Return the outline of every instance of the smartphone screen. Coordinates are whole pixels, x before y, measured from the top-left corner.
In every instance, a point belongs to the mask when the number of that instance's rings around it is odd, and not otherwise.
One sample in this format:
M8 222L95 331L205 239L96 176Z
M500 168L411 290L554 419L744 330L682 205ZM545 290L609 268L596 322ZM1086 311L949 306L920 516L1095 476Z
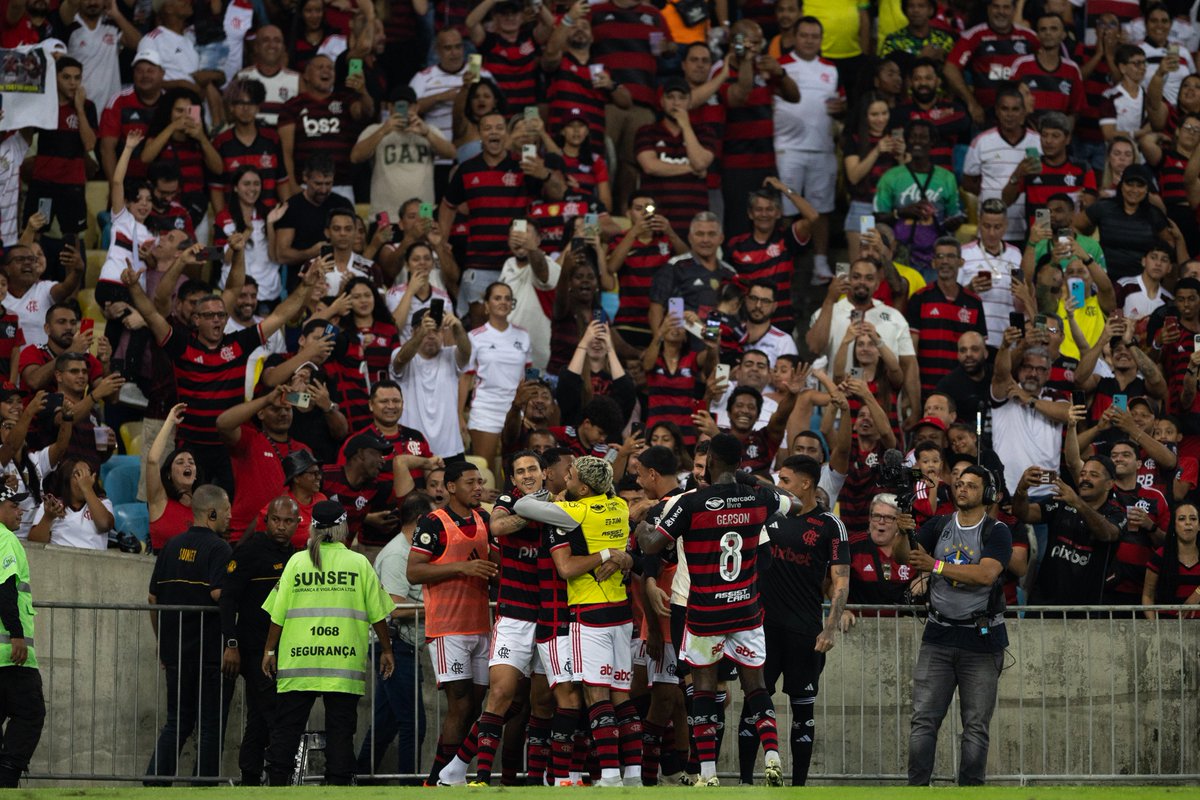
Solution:
M441 326L444 316L444 300L441 298L432 298L429 306L430 314L437 325Z
M1126 394L1118 394L1113 395L1112 402L1113 407L1123 412L1128 411L1128 398Z
M190 105L189 108L189 113L191 117L195 122L200 123L202 110L199 105Z
M397 116L399 116L406 124L409 116L409 103L406 101L398 101L395 107Z
M419 210L419 214L420 218L429 219L433 219L433 205L429 203L421 203Z
M1009 315L1009 326L1017 328L1023 332L1025 323L1024 315L1017 312L1011 312Z
M38 211L48 220L50 220L52 216L52 198L40 198L38 202Z
M705 327L703 337L706 341L717 341L720 337L721 323L720 319L714 316L708 316L705 321Z
M359 58L351 58L348 61L347 77L363 73L363 60Z
M1077 406L1086 406L1086 393L1082 390L1072 390L1072 405Z
M675 317L681 322L683 321L684 311L684 301L682 297L671 297L668 302L668 313Z
M530 367L525 370L525 381L539 381L541 378L541 373L539 369L534 367Z

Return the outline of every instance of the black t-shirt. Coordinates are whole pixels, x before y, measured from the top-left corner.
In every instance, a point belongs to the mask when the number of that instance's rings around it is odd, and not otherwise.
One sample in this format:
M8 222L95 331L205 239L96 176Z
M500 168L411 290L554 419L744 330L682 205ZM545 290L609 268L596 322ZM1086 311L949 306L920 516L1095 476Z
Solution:
M1044 523L1048 529L1047 553L1042 559L1031 601L1032 605L1095 605L1103 603L1106 584L1110 577L1120 537L1126 535L1127 521L1125 509L1111 492L1098 513L1118 528L1118 538L1108 542L1097 541L1079 513L1072 507L1058 500L1047 498L1038 501Z
M292 245L293 249L304 250L324 240L328 213L335 208L345 208L353 211L353 206L347 199L332 191L321 205L314 205L302 193L290 201L286 212L276 225L277 229L295 229Z
M774 520L767 525L772 558L771 567L761 575L761 589L766 625L813 639L820 633L822 626L823 583L827 569L833 565L850 565L850 551L847 531L838 518L816 506L809 513Z
M1121 197L1102 199L1086 208L1085 212L1091 222L1098 227L1102 249L1105 255L1107 274L1114 283L1121 278L1139 275L1142 270L1141 259L1159 239L1158 233L1168 227L1168 220L1162 211L1145 201L1134 215L1126 214Z
M960 366L941 378L935 387L935 391L946 394L954 400L958 419L974 426L977 411L982 410L986 416L990 415L990 390L992 375L991 365L985 365L982 381L972 380Z
M281 574L288 560L294 552L290 542L278 543L263 532L255 532L242 539L229 560L220 598L222 633L223 639L237 638L243 659L249 654L259 654L264 649L270 618L262 606Z
M150 582L149 593L154 596L157 605L187 605L217 608L210 591L221 588L231 555L230 545L208 528L193 527L169 540L157 558ZM158 626L161 662L171 665L195 661L198 656L206 664L220 663L223 651L219 618L216 613L163 611L159 613Z

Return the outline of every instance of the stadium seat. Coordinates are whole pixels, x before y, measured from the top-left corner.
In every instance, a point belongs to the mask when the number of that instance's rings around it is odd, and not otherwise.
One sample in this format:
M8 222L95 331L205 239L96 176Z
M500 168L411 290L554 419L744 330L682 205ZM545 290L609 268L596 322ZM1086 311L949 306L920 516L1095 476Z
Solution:
M140 475L140 462L121 464L111 470L104 485L109 500L116 506L123 504L136 502Z
M484 479L486 488L493 489L496 487L496 479L486 459L482 456L468 455L466 460L476 466Z
M145 543L149 543L149 516L147 504L139 502L130 502L114 505L115 526L117 531L132 534Z
M101 482L106 484L108 474L118 467L123 466L134 465L140 467L140 460L138 457L129 455L114 455L101 464L99 472Z
M109 185L107 181L98 180L86 182L85 195L88 209L95 211L109 208ZM87 221L87 227L85 235L85 244L90 249L100 249L101 228L95 213L89 213Z
M134 438L140 436L142 429L142 424L139 422L126 422L120 426L119 433L127 454L132 454L131 447Z
M142 452L143 439L143 435L139 432L132 438L127 447L127 453L130 455L140 456Z
M84 285L92 289L97 285L102 268L107 256L106 250L96 249L89 249L87 252L87 263L86 267Z

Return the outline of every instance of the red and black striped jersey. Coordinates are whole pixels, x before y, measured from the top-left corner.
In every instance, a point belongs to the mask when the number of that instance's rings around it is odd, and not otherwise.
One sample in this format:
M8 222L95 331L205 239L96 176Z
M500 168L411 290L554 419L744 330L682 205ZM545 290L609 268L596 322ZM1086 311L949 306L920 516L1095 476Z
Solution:
M564 153L562 157L564 178L568 181L567 197L580 199L606 211L611 210L602 207L597 191L598 184L609 182L610 178L606 160L595 151L584 157L574 157ZM575 185L569 184L573 178Z
M849 598L850 603L868 605L902 605L909 583L920 574L917 570L895 560L892 554L885 553L866 536L849 545L851 568ZM892 616L890 612L883 614L870 611L869 616Z
M1165 205L1186 205L1188 201L1188 194L1184 179L1184 175L1189 159L1174 149L1164 149L1161 158L1155 169L1159 193Z
M795 262L808 244L808 240L801 241L796 238L793 226L789 224L776 230L765 242L759 240L752 231L733 237L727 244L727 258L737 271L734 283L744 291L748 291L751 284L765 280L774 286L777 306L771 323L788 333L792 330L795 322L792 304L792 276L795 269Z
M390 322L377 320L368 328L359 328L357 334L367 363L369 380L373 384L388 378L388 372L391 362L392 351L399 346L399 333L395 325Z
M642 172L640 190L654 197L660 213L666 217L678 235L686 240L690 224L695 215L709 209L708 190L705 178L692 173L669 176L657 176ZM635 157L645 152L652 152L658 162L671 166L689 165L686 145L682 132L673 133L663 121L641 127L637 132L634 147ZM695 129L696 137L703 148L713 152L712 136L706 128Z
M577 457L590 455L603 458L607 450L607 446L596 445L590 450L585 447L579 439L576 428L569 426L548 427L548 429L560 446L567 448Z
M1035 54L1031 54L1020 58L1013 62L1011 80L1027 86L1034 100L1034 106L1038 112L1055 111L1067 114L1075 114L1084 107L1085 97L1082 75L1077 63L1062 57L1053 72L1043 69Z
M504 94L509 109L514 110L537 104L539 91L539 62L540 50L529 31L523 29L515 41L509 42L496 33L488 33L478 49L483 59L483 68L492 74L494 80Z
M671 370L664 356L661 352L653 368L646 373L648 404L645 421L647 430L652 429L658 422L669 421L679 426L689 447L694 445L696 434L692 421L696 401L702 397L704 384L696 352L690 350L682 354L675 370Z
M886 449L880 441L873 449L864 451L860 447L856 435L851 448L851 461L843 487L838 496L838 506L840 518L849 531L853 532L856 540L865 535L868 529L870 501L878 490L878 466Z
M539 567L543 526L539 523L530 521L524 528L508 536L492 537L493 548L499 553L499 578L498 611L500 616L531 622L539 621L542 601L541 592L541 575ZM522 494L515 489L510 492L502 494L496 499L495 506L513 514L513 505ZM564 607L566 585L564 580L562 584Z
M954 147L959 144L969 145L971 141L971 120L964 105L959 101L939 97L929 109L923 109L915 103L899 105L893 110L891 118L893 127L905 127L909 121L916 120L926 121L933 125L937 133L937 144L930 149L932 164L954 171Z
M775 438L768 436L767 429L764 427L753 430L742 440L743 450L743 456L739 468L743 472L757 472L762 473L769 472L776 453L781 443L781 437ZM738 435L731 430L723 428L722 432Z
M74 102L61 102L58 107L58 122L56 130L40 130L38 136L38 151L35 157L32 178L38 182L81 186L86 182L86 153L79 134L80 122ZM87 121L94 132L98 124L96 106L89 100L85 100L85 113Z
M183 141L177 141L172 138L168 140L157 159L158 162L174 162L178 168L180 176L179 189L179 201L188 210L194 224L198 224L207 212L209 201L207 178L203 152L197 142L190 138Z
M520 162L507 153L495 166L490 165L482 153L461 163L451 179L443 201L455 207L465 204L468 208L468 227L467 250L464 268L499 271L509 256L508 233L512 219L525 216L531 200L540 196L542 182L528 176L521 170ZM546 159L547 169L556 169L562 164L549 154Z
M724 148L723 144L726 124L726 109L719 92L712 95L705 104L689 110L689 118L694 130L704 125L711 133L714 158L707 171L706 182L709 190L719 190L721 186L722 156Z
M1168 566L1164 557L1164 548L1157 548L1151 555L1147 563L1147 570L1154 573L1161 582L1163 572L1169 569L1176 570L1177 580L1175 595L1169 602L1173 604L1183 604L1195 592L1200 588L1200 562L1187 567L1180 563ZM1184 618L1193 619L1200 617L1200 611L1187 612ZM1158 612L1159 614L1170 617L1178 616L1176 612Z
M146 133L155 113L157 104L151 105L143 104L132 86L123 90L112 99L101 115L100 124L97 134L99 138L117 138L116 153L123 151L125 137L134 130ZM130 160L127 172L127 178L145 178L148 165L136 156L140 150L141 145Z
M243 166L253 167L258 173L262 182L262 200L269 209L277 203L277 186L289 180L284 168L281 145L275 129L263 126L256 126L256 138L247 146L236 135L233 127L223 131L212 140L212 145L221 157L223 164L223 174L210 176L209 186L228 194L234 173ZM303 165L297 164L299 170Z
M941 378L954 370L957 365L957 343L960 336L969 331L976 331L986 339L987 332L982 299L962 286L954 299L948 298L936 282L924 287L909 298L906 316L910 330L919 335L916 354L920 369L920 377L923 395L931 392Z
M535 635L537 642L546 642L556 637L568 635L570 619L569 608L567 600L567 583L558 572L551 554L551 528L537 523L530 523L539 527L540 537L537 564L538 569L539 611Z
M774 84L761 81L757 76L744 106L735 108L729 106L729 91L737 82L736 70L731 67L728 78L719 91L722 101L726 106L726 124L724 132L722 154L723 161L722 170L729 171L741 169L770 170L775 169L774 114ZM789 54L780 59L781 64L791 63L792 59Z
M788 509L790 504L770 489L730 482L716 484L682 495L659 521L657 531L683 547L691 582L686 611L686 629L698 637L725 635L759 626L763 620L757 565L757 551L763 526L771 515Z
M388 44L408 43L417 41L420 37L420 30L418 16L411 0L393 0L386 5L388 11L383 21L385 39Z
M763 574L761 588L766 624L802 636L814 638L820 633L822 626L823 585L826 574L832 566L849 566L851 562L848 535L841 521L831 513L815 506L809 513L773 520L767 527L772 557L772 567Z
M363 544L373 546L384 546L392 537L379 530L365 527L364 521L367 514L394 508L399 504L393 494L393 483L379 476L359 487L352 487L349 483L343 465L325 465L322 470L322 492L331 500L338 501L346 512L351 536Z
M1100 58L1091 73L1083 79L1084 102L1077 115L1074 136L1081 141L1102 142L1103 136L1100 126L1100 119L1115 117L1115 112L1111 99L1105 97L1105 93L1113 86L1112 78L1106 59ZM1076 63L1084 64L1094 52L1094 47L1087 47L1082 43L1078 43L1072 55Z
M225 334L217 345L210 347L205 345L189 330L173 322L159 345L173 364L179 402L187 404L187 409L178 430L179 442L209 447L221 447L222 441L216 427L216 418L223 412L244 401L246 369L250 353L265 342L260 325L253 325L237 332Z
M1149 531L1141 529L1135 530L1130 524L1122 533L1118 543L1114 565L1116 581L1113 591L1118 594L1140 597L1148 563L1155 547ZM1157 529L1169 532L1171 516L1170 508L1164 495L1158 490L1137 485L1131 490L1122 489L1114 484L1113 492L1118 503L1127 509L1137 507L1148 515Z
M1052 165L1042 156L1041 163L1042 167L1040 172L1027 175L1023 178L1022 189L1025 195L1025 205L1028 224L1034 225L1036 211L1046 207L1050 197L1057 193L1066 193L1076 200L1081 192L1098 195L1095 173L1086 165L1066 158L1062 164Z
M578 108L582 118L589 127L590 135L589 142L594 152L605 152L605 106L609 99L609 91L596 88L593 84L589 65L581 62L568 52L564 52L557 71L547 75L548 130L557 131L563 128L572 115L572 109Z
M309 158L319 153L328 156L335 165L334 185L347 185L352 183L352 166L349 159L350 152L356 142L360 127L351 117L350 108L357 98L353 93L346 91L335 91L322 100L306 91L285 103L279 114L278 127L294 126L293 165L300 172Z
M347 418L349 430L357 430L372 423L372 417L369 407L369 382L367 376L367 366L361 345L355 336L352 341L343 341L347 335L343 332L339 337L334 353L323 365L338 392L342 398L339 408Z
M619 271L619 276L621 295L619 308L615 318L617 328L649 332L648 314L650 303L650 292L654 275L675 256L666 236L652 239L647 243L636 242L631 248ZM613 247L618 243L614 240Z
M658 66L657 56L651 50L650 33L659 32L665 42L672 41L671 33L659 10L647 2L628 8L623 8L610 1L591 6L590 19L594 42L590 51L594 60L602 64L611 75L614 83L626 87L635 104L657 110L658 104L655 90Z
M596 210L595 206L587 200L579 199L565 199L561 201L551 201L533 200L529 206L527 217L535 222L541 238L541 249L547 253L560 252L566 246L565 235L567 220L583 216ZM550 292L552 302L553 292Z
M1035 34L1027 28L1015 26L1007 33L996 33L986 22L965 31L958 40L947 59L947 63L953 63L965 74L970 74L973 93L978 103L985 109L994 108L998 86L1011 79L1012 64L1020 57L1037 51L1040 45Z
M185 232L190 240L195 240L196 236L190 210L173 198L164 205L154 204L150 213L145 222L145 227L156 234L175 230L179 230Z
M396 434L385 434L372 422L361 429L350 425L351 434L342 445L339 451L336 463L343 466L346 462L345 448L350 439L360 434L371 433L391 444L393 449L383 455L383 466L379 474L379 479L391 484L394 477L393 463L396 456L418 456L424 458L432 457L432 451L423 433L410 427L399 425ZM422 470L409 470L414 480L420 480L424 474Z
M857 183L848 183L848 192L851 200L872 203L879 180L885 172L898 164L893 155L881 152L867 174ZM858 133L847 132L842 147L844 156L854 155L864 158L884 137L868 134L868 140L865 147L861 146L862 137Z

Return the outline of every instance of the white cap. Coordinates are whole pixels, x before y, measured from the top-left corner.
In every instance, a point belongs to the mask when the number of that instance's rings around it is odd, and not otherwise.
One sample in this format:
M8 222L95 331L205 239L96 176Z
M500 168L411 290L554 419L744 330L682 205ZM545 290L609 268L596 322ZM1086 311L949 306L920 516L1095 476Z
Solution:
M142 60L162 68L163 66L161 57L156 49L150 48L139 49L133 61L133 66Z

